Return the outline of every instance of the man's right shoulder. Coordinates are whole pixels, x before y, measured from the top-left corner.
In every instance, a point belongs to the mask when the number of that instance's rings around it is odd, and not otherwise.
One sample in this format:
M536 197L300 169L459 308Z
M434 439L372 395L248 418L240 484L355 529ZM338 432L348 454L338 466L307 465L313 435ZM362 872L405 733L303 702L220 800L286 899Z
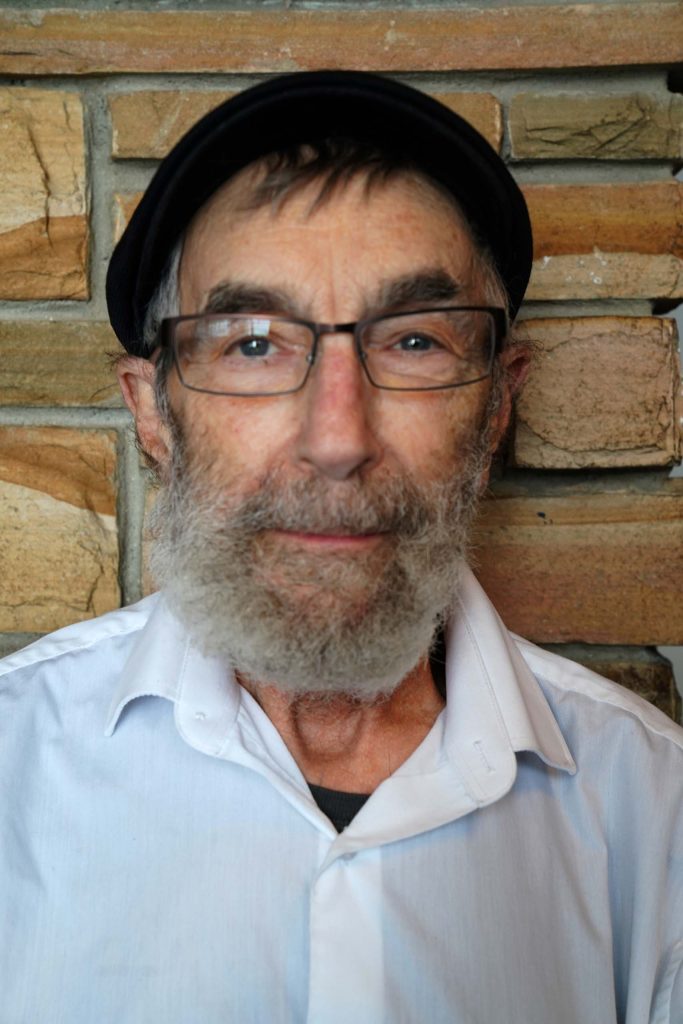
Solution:
M65 670L71 675L74 668L74 661L100 662L103 669L120 664L122 658L146 623L159 598L159 594L154 594L132 605L115 610L93 619L67 626L45 636L0 660L0 692L11 686L17 677L40 676L43 672L59 674L63 663Z

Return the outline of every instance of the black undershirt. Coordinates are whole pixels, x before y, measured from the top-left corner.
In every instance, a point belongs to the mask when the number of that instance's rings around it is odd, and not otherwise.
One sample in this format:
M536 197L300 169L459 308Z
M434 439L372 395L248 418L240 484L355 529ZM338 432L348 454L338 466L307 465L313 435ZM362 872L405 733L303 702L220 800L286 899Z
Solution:
M345 792L314 785L309 782L309 788L319 808L330 820L338 832L342 832L350 823L367 800L370 794ZM435 685L442 698L446 700L445 657L445 638L440 630L430 653L430 666Z

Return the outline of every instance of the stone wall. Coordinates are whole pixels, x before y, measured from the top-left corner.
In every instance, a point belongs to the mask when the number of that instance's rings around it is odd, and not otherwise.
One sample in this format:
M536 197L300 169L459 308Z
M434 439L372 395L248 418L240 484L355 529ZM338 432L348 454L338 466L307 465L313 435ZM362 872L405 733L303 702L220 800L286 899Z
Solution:
M683 33L683 10L677 2L467 4L456 0L432 3L220 2L109 4L88 0L59 9L30 3L0 10L0 641L6 651L35 635L137 599L149 585L144 571L142 522L149 487L106 356L118 347L106 322L104 278L109 251L160 157L197 117L228 95L269 75L301 68L342 67L382 70L433 94L472 120L507 160L527 195L536 237L534 271L520 331L534 344L534 369L518 403L516 423L479 523L478 572L511 628L579 659L645 694L672 715L679 714L671 669L653 646L683 644L683 479L668 476L681 451L680 377L675 324L665 316L683 297L683 186L673 176L683 157L683 78L675 66Z

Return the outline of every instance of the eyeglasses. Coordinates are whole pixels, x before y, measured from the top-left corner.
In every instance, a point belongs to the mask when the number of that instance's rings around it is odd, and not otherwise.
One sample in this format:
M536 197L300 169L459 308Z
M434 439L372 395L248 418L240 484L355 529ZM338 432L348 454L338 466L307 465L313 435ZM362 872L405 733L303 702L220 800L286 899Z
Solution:
M399 391L427 391L456 388L481 381L489 375L507 329L505 310L496 307L450 306L373 317L349 323L329 324L258 314L206 314L163 319L158 338L163 350L171 352L181 383L189 389L216 395L265 397L293 393L303 388L314 365L323 334L352 333L357 354L369 382L377 388Z

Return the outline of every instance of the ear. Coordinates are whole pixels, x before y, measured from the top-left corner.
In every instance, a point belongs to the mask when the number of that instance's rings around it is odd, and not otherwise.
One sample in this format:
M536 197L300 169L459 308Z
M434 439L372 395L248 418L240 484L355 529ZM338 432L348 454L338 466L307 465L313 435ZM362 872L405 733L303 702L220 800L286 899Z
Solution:
M499 357L500 371L503 377L501 401L491 420L490 427L491 435L491 452L495 452L503 438L509 425L513 406L513 399L521 389L528 376L531 356L530 349L523 344L513 344L502 352Z
M122 357L117 366L117 374L123 398L135 421L137 435L142 449L155 463L164 466L168 463L171 447L171 438L169 429L158 412L154 387L155 365L148 360L132 356Z

